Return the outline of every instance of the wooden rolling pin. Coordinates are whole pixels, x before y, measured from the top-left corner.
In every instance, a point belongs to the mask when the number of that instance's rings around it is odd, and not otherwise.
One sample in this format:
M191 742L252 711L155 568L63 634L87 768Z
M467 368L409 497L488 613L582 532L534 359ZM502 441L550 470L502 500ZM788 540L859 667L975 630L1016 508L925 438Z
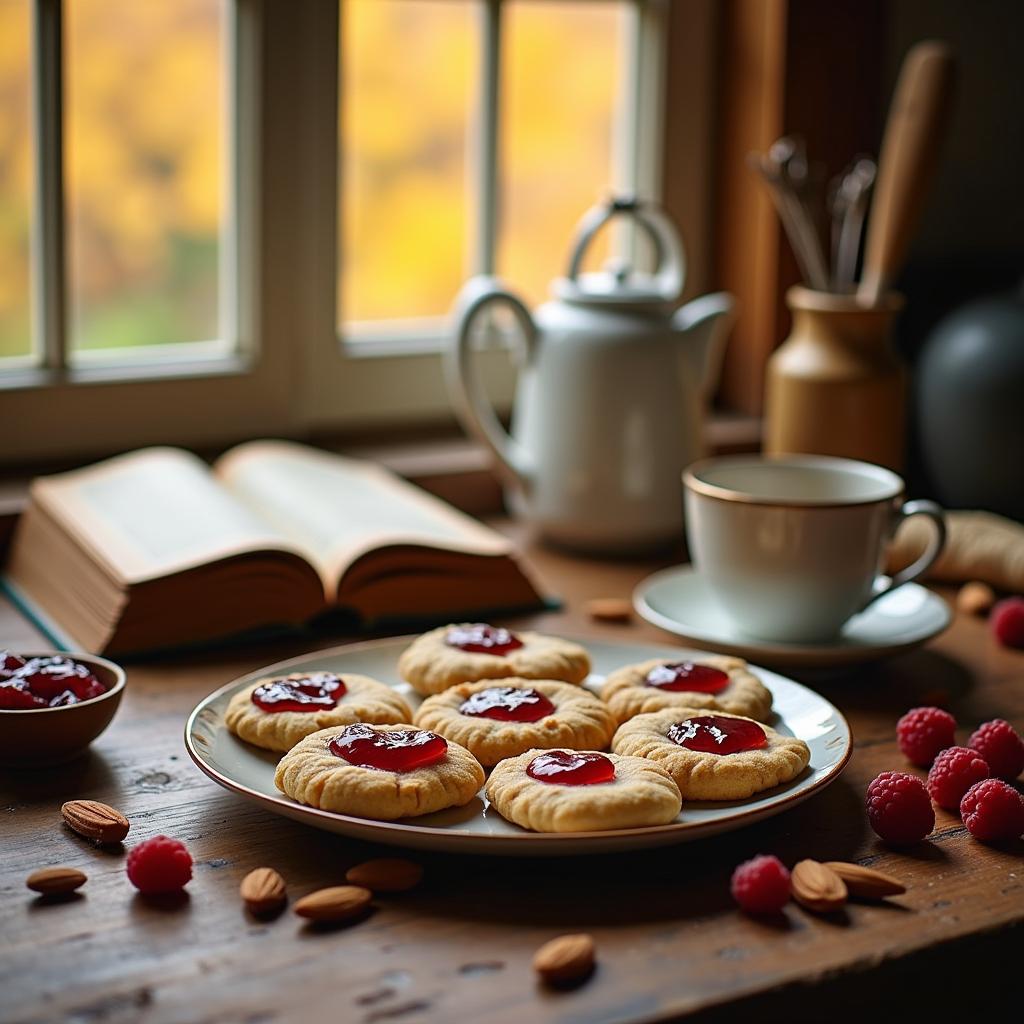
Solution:
M874 307L890 286L902 266L922 209L928 184L933 174L952 98L953 61L950 49L942 42L926 41L913 46L904 59L890 109L880 155L877 180L868 229L862 278L856 297L860 305Z

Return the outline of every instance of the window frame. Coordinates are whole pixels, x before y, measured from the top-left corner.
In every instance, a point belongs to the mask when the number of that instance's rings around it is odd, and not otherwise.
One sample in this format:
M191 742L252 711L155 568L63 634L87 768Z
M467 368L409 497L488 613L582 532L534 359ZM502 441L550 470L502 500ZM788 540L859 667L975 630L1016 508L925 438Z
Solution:
M59 139L62 118L60 62L61 0L34 0L34 134L38 164L33 233L34 320L45 340L43 366L0 374L0 461L10 463L95 455L158 442L209 447L269 434L288 436L452 420L441 367L444 331L394 332L374 339L338 337L336 311L338 124L339 4L309 0L284 5L261 0L225 0L230 72L229 107L230 229L224 233L221 291L225 331L237 342L236 354L214 360L128 359L118 364L66 367L60 357L65 317L62 190ZM618 143L618 187L633 185L645 196L661 198L663 161L679 147L671 144L665 88L669 58L686 61L708 46L713 0L633 0L637 7L631 44L635 87L623 93L633 131ZM483 204L497 202L498 64L486 61L479 101L488 130L478 132L477 185ZM482 375L500 405L509 402L515 382L508 351L500 345L480 354ZM479 7L484 39L493 57L500 52L501 13L508 0L461 0ZM494 215L477 229L477 269L492 269L482 253L493 251ZM692 268L700 273L708 240L688 238ZM709 73L687 104L702 104L712 93ZM707 145L692 164L703 174L711 148ZM673 181L669 191L677 195L694 191L687 182ZM626 168L623 154L633 154L633 166Z

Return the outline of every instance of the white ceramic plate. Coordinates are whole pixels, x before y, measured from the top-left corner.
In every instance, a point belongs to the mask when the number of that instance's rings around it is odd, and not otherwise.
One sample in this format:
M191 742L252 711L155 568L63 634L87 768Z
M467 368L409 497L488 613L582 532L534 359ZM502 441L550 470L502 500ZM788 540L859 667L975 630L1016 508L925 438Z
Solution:
M660 571L641 582L634 591L634 606L643 619L704 650L732 654L757 662L784 667L825 668L854 664L889 657L919 646L949 627L951 612L943 598L912 582L876 601L869 609L851 619L833 643L823 645L785 644L759 640L743 634L718 605L706 583L691 565L683 565Z
M687 803L675 822L662 826L605 832L546 834L530 832L504 820L486 802L482 791L468 806L396 822L379 822L319 810L296 803L274 788L275 755L240 741L226 730L222 717L232 695L260 677L287 672L327 670L365 674L395 686L415 708L420 699L397 675L395 663L412 638L406 637L338 647L278 663L231 682L204 699L191 713L184 732L187 750L200 769L220 785L276 813L326 830L368 841L427 850L475 854L542 856L613 852L671 844L731 830L778 813L802 801L835 780L851 754L851 732L843 715L820 695L793 681L763 669L755 670L774 695L776 717L770 724L778 731L805 739L811 750L810 766L796 780L740 803ZM623 665L655 657L681 658L687 653L676 647L603 643L585 639L595 670L585 685L597 692L607 673Z

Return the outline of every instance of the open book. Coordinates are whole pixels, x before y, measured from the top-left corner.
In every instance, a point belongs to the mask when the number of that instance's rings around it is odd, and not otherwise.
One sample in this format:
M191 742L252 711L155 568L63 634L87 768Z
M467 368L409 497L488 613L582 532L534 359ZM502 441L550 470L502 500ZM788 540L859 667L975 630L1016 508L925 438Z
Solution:
M299 625L332 608L347 610L364 626L389 622L439 622L480 613L538 607L542 600L505 538L378 466L286 442L261 440L236 447L210 467L193 454L173 448L152 448L120 456L87 468L35 480L14 538L6 583L17 600L80 650L120 654L199 643L269 627Z

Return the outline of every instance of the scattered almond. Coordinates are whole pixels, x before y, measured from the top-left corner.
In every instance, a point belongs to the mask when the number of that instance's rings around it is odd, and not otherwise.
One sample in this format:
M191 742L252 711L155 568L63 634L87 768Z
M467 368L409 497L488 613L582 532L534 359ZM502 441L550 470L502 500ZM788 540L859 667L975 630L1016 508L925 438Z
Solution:
M588 616L596 621L625 623L631 621L633 614L632 606L629 599L610 597L608 598L596 598L586 602L585 609Z
M876 900L906 892L906 887L896 879L879 871L856 864L844 862L830 862L824 862L824 866L834 871L845 884L850 896L871 900Z
M346 880L354 885L361 886L376 892L398 892L413 889L423 878L423 867L412 861L400 858L377 858L354 866L347 871Z
M536 952L533 959L533 967L545 982L558 985L581 981L593 971L595 960L595 944L590 934L580 933L560 936L542 945Z
M97 801L87 800L73 800L62 804L61 813L64 821L72 830L85 837L103 844L110 844L122 841L126 836L130 827L128 819L113 807Z
M805 859L796 864L791 873L791 884L794 898L807 909L822 912L835 911L846 904L848 893L846 885L842 879L832 868L813 860Z
M988 584L978 581L971 581L963 585L959 590L956 596L956 607L962 613L976 616L985 615L994 605L996 598L995 592Z
M266 915L278 910L283 906L287 898L286 885L281 875L273 868L261 867L249 872L242 881L240 887L240 895L250 912L257 916Z
M29 889L44 895L66 894L75 891L87 881L87 877L81 870L64 866L41 869L30 874L26 880L26 884Z
M312 893L297 901L294 907L295 914L316 922L338 922L352 920L361 916L369 907L372 897L370 890L360 886L348 885L325 888Z

